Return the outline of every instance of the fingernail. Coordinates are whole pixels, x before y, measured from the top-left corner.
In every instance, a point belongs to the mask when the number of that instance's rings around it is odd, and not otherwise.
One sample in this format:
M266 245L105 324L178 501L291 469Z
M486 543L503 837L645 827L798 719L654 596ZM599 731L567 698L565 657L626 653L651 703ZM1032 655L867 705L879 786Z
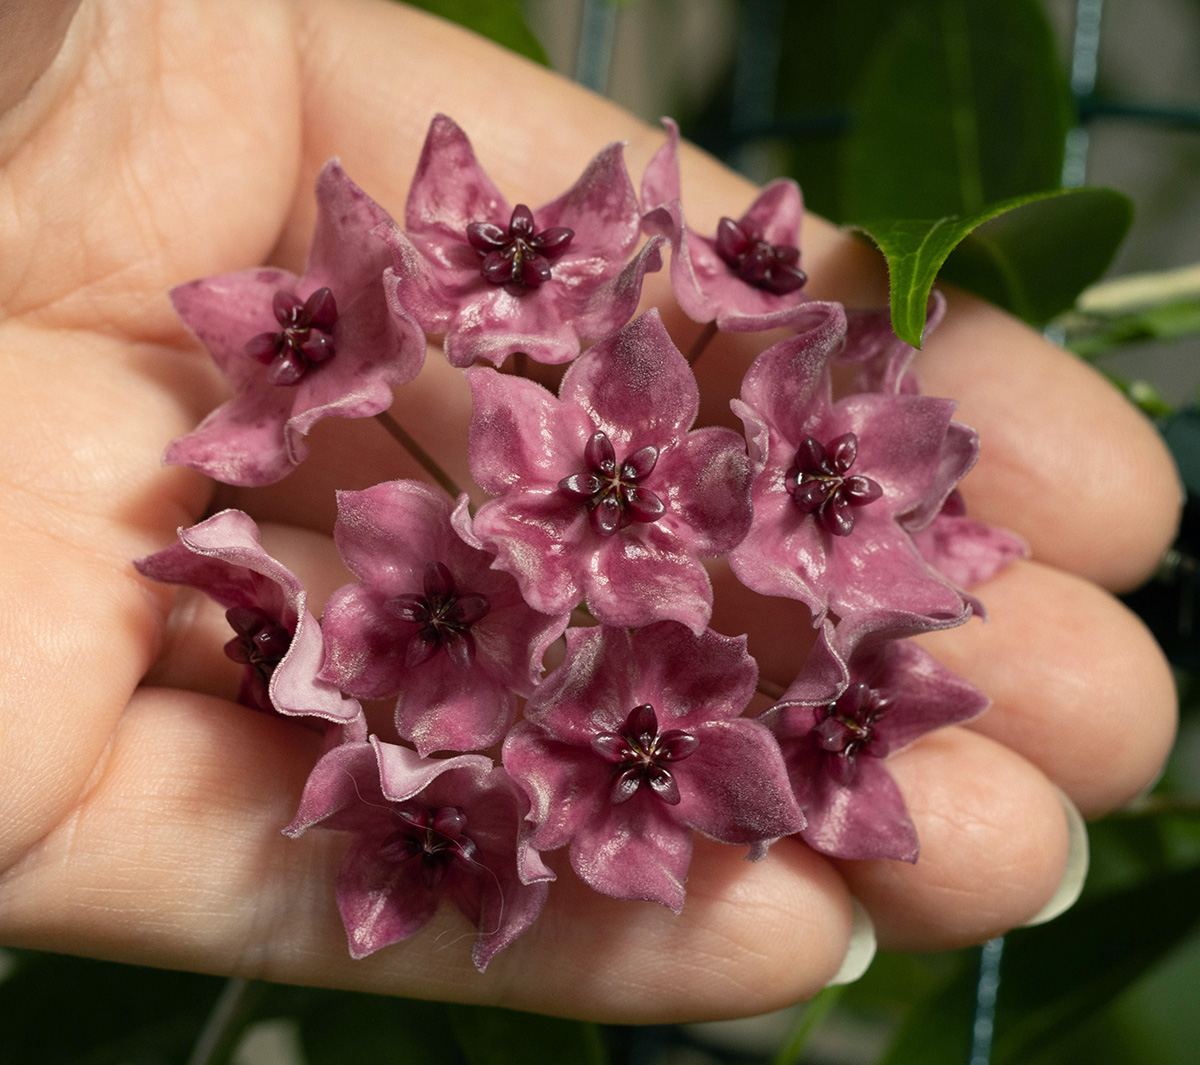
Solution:
M826 987L842 985L855 982L866 972L876 953L877 943L874 924L866 908L856 899L851 897L853 923L848 950L841 966L832 979L827 983Z
M1089 864L1089 846L1085 823L1077 807L1065 793L1056 788L1068 823L1069 839L1068 857L1064 876L1056 892L1043 908L1022 927L1031 927L1046 923L1068 910L1078 899L1085 881Z

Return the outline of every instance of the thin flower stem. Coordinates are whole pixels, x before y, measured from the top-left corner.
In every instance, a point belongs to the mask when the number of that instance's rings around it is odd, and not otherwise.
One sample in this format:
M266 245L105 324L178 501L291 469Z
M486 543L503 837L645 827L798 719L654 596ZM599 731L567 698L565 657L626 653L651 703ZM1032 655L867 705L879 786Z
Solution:
M718 332L718 327L714 320L705 325L690 348L686 356L689 366L694 366L708 345Z
M844 989L845 985L837 985L826 988L811 999L801 1014L795 1027L773 1060L771 1065L796 1065L800 1061L809 1038L833 1008Z
M378 421L410 454L435 481L455 499L462 494L462 490L446 472L388 412L384 411L376 415Z
M254 1004L265 987L263 982L231 977L225 984L194 1046L187 1065L224 1065L228 1062L251 1015Z

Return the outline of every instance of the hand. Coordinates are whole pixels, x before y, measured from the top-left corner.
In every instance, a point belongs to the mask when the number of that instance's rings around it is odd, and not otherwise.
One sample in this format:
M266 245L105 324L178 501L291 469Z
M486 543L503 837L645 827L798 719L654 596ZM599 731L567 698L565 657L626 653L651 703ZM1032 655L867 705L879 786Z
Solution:
M352 178L397 217L432 112L452 114L502 188L535 205L558 195L605 142L625 138L634 180L663 138L608 104L453 28L381 0L213 0L196 8L155 0L84 0L49 71L0 122L0 348L4 373L0 443L6 495L0 526L5 591L0 626L4 742L0 770L0 938L10 944L237 975L471 1001L628 1022L758 1013L815 993L840 966L850 934L851 894L868 906L883 948L933 950L976 942L1027 920L1056 892L1066 861L1069 834L1055 785L1090 817L1126 802L1153 779L1172 740L1174 696L1169 670L1145 629L1108 594L1143 580L1170 541L1181 496L1168 458L1150 426L1092 371L978 299L951 293L948 318L918 359L924 391L961 400L959 419L981 431L983 456L962 487L971 514L1022 533L1034 554L976 590L990 619L923 638L930 651L993 697L993 708L970 727L941 730L890 761L922 839L920 862L831 862L786 839L760 864L745 863L740 849L697 841L683 914L595 895L562 869L541 918L481 975L470 964L462 919L448 907L413 940L352 963L332 896L342 843L336 832L283 838L318 746L312 731L234 706L235 668L221 657L220 611L193 595L142 581L129 562L161 548L213 504L213 485L192 471L158 466L164 444L191 429L226 393L218 373L175 318L165 294L174 283L270 261L298 271L311 233L315 171L336 154ZM320 423L306 464L274 487L218 493L263 524L265 544L310 586L315 604L347 578L330 543L334 491L421 472L372 421ZM465 485L469 395L459 374L437 356L398 397L393 413ZM804 222L804 259L812 295L862 306L884 302L887 282L874 251L812 217ZM685 153L682 171L689 221L707 232L750 202L750 186L698 153ZM731 422L725 403L765 337L720 337L698 366L709 421ZM752 615L751 648L769 677L786 685L799 663L787 632L807 625L801 610L781 602L773 616ZM684 350L700 328L672 310L665 272L650 278L644 304L657 305ZM739 604L731 596L713 624L740 632Z

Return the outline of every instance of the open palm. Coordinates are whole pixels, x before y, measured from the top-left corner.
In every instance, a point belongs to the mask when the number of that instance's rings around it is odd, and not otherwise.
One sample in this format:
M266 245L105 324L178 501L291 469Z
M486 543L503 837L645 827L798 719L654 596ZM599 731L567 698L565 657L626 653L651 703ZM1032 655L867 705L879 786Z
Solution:
M159 467L161 450L223 399L225 384L175 318L165 294L177 282L268 262L301 267L314 217L312 181L322 162L337 154L354 181L398 216L430 116L445 111L470 132L483 163L513 200L538 204L558 195L604 142L626 138L635 176L663 138L608 104L466 34L384 0L83 1L52 68L0 122L0 546L4 592L0 614L0 940L13 944L220 973L474 1001L628 1021L764 1011L814 992L839 968L851 929L851 894L868 907L882 946L930 950L980 940L1031 918L1062 879L1069 833L1055 785L1091 816L1126 801L1154 777L1172 737L1174 695L1163 659L1139 623L1103 590L1131 586L1147 574L1170 539L1180 497L1169 462L1149 426L1097 377L997 311L961 294L918 363L925 391L961 400L959 419L981 431L983 456L963 489L973 516L1019 531L1034 553L977 590L991 618L924 638L926 646L995 701L975 725L937 732L891 761L923 841L919 863L832 862L787 839L752 866L738 849L698 842L683 913L594 895L561 867L543 916L481 976L469 962L470 927L448 910L409 942L352 963L332 895L342 842L334 832L283 838L320 740L307 728L235 706L236 668L221 657L221 612L193 595L142 581L129 562L161 548L214 504L214 485L190 470ZM264 525L266 546L302 576L317 601L348 578L331 545L335 490L422 474L375 423L322 422L306 465L271 488L220 491ZM464 486L470 397L460 373L434 356L392 411ZM803 245L812 294L860 305L882 302L885 282L873 252L811 218ZM791 632L807 623L794 605L752 606L718 578L716 628L749 634L764 673L785 685L799 664ZM702 229L742 210L753 191L740 179L694 152L682 160L689 214ZM763 338L721 338L698 365L708 421L731 422L726 403ZM673 309L663 273L645 292L684 349L699 329Z

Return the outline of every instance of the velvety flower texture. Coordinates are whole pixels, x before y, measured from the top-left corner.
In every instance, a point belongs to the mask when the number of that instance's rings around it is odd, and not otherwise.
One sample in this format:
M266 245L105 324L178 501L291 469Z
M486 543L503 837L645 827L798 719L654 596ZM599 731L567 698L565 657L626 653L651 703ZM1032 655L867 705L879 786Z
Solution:
M544 681L526 705L524 718L505 740L503 763L532 801L533 845L544 851L567 845L573 870L594 890L614 897L657 901L678 912L683 906L693 829L725 843L750 845L760 857L768 841L800 830L805 819L792 797L777 745L760 722L739 716L755 691L757 667L741 638L724 637L709 630L698 636L672 621L633 631L604 627L569 630L567 660Z
M841 308L831 307L822 326L779 343L761 354L744 378L741 396L732 406L745 422L751 457L758 472L753 489L754 522L748 537L728 555L736 576L756 592L799 599L812 609L816 625L832 614L842 634L886 624L913 632L960 623L971 613L961 594L923 559L909 534L929 524L975 459L978 444L974 432L952 422L953 401L910 395L856 393L835 403L831 396L829 360L844 339L845 321Z
M355 418L374 416L392 405L392 388L415 378L424 360L425 340L415 323L399 308L390 308L383 289L383 274L392 259L387 247L372 231L390 217L332 161L324 165L316 184L318 214L309 261L301 277L268 266L194 281L175 287L170 294L177 313L207 348L237 393L207 417L196 430L170 443L164 462L191 466L226 484L261 485L279 481L307 456L305 436L319 419L330 416Z
M495 556L468 545L457 531L469 524L465 495L455 504L445 492L414 481L394 481L357 492L340 492L334 536L345 562L362 582L338 590L328 602L322 621L327 649L322 678L363 699L398 695L396 723L401 736L412 741L423 755L438 750L480 750L499 742L515 714L517 695L528 696L538 681L545 649L566 629L567 617L541 614L526 605L512 576L489 568Z
M696 322L714 322L723 331L758 331L793 324L799 327L821 311L804 307L802 288L806 278L799 266L799 232L803 206L799 187L791 179L781 179L768 184L740 219L722 218L715 237L705 237L686 225L682 209L678 155L680 139L678 126L672 119L663 119L668 139L649 163L642 180L643 231L665 237L672 246L670 273L673 290L682 310Z
M795 794L809 821L800 834L815 850L843 859L888 858L916 862L919 841L899 790L885 766L884 758L934 729L974 718L985 710L989 702L982 693L935 662L928 654L907 640L884 640L862 645L849 658L849 686L836 700L815 706L791 701L793 691L759 718L778 738Z
M680 621L699 634L711 616L712 590L700 557L722 554L743 538L750 524L750 468L741 437L729 429L711 427L688 432L698 412L699 390L687 362L671 342L656 311L651 311L585 352L566 372L557 398L536 383L483 368L467 371L475 402L468 443L472 475L483 489L497 497L480 508L473 526L478 545L497 552L496 566L514 574L528 603L550 615L571 610L583 597L594 616L607 625L643 626L664 618Z
M602 338L625 324L636 310L645 271L661 269L660 240L651 240L631 259L640 232L637 200L617 143L596 155L576 184L556 200L533 210L523 204L510 206L480 166L464 132L448 117L439 114L432 122L407 200L404 233L392 224L380 230L394 250L394 268L387 277L393 305L406 307L429 333L445 333L444 350L451 365L464 367L483 359L499 365L510 353L523 352L540 363L566 363L579 355L581 341Z
M239 702L254 709L290 715L313 716L358 729L363 715L357 699L345 698L337 688L316 678L324 654L321 628L306 607L306 593L294 574L262 549L256 524L243 511L225 510L189 529L179 529L179 542L133 564L141 574L156 581L187 585L198 589L225 607L234 635L225 648L227 655L244 666Z
M360 958L415 934L432 918L442 898L450 901L478 929L471 955L481 972L495 954L533 924L544 903L552 874L528 842L523 820L528 804L503 769L481 755L462 755L440 760L424 759L409 749L372 739L369 743L346 743L325 753L309 776L296 817L283 831L294 838L315 826L352 834L337 880L337 901L353 958Z

